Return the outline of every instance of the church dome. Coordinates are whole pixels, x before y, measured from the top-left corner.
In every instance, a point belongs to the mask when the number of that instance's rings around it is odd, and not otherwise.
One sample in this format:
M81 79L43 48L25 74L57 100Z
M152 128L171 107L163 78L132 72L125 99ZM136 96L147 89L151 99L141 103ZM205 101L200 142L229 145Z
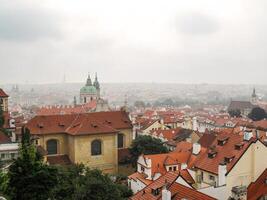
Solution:
M97 90L96 90L95 86L91 85L92 86L85 86L80 89L80 93L87 94L97 94Z

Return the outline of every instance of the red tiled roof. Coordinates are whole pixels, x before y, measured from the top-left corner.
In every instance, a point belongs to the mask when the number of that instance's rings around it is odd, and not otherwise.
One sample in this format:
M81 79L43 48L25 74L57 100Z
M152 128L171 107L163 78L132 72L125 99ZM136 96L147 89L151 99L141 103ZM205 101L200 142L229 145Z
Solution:
M218 167L220 163L224 162L225 157L229 155L234 156L231 162L227 163L227 172L229 172L235 164L247 149L253 141L254 142L255 142L255 138L253 138L249 141L243 141L243 136L238 134L222 131L224 132L220 132L216 138L210 146L212 147L212 150L210 149L205 153L201 156L198 157L194 165L198 168L212 173L214 174L218 174ZM218 145L218 139L221 140L226 138L228 138L226 142L223 146ZM214 158L210 158L208 157L208 153L212 151L212 152L216 152L216 154ZM243 145L241 149L237 149L236 150L235 145L242 143Z
M126 112L120 111L113 111L111 112L103 112L87 113L79 114L59 115L37 116L32 119L27 123L26 127L30 129L31 133L39 135L42 134L65 133L72 135L99 134L97 133L113 133L118 132L118 129L127 129L132 128L131 122Z
M129 199L134 200L154 200L159 199L161 195L160 194L155 196L155 195L152 194L152 189L159 189L161 190L163 186L167 184L169 185L171 184L178 178L179 174L174 172L169 172L167 173L156 180L154 181L145 188L137 193L132 197Z
M7 97L9 96L3 91L4 90L0 88L0 97L4 98Z
M0 130L0 144L10 143L11 141L9 137L7 136Z
M74 106L51 106L39 108L37 112L37 115L55 115L68 114L72 114L77 113L75 114L82 113L86 113L90 111L95 109L97 105L97 100L92 100L94 101L91 101L86 104Z
M72 164L68 156L66 155L57 155L53 156L47 156L47 162L51 165L68 165Z
M129 176L128 175L128 179L138 180L145 184L146 185L148 185L152 183L152 180L150 180L146 179L145 175L138 172L137 172L133 174Z
M151 134L154 134L159 137L162 133L163 138L167 139L169 141L174 140L179 133L180 133L181 129L182 128L178 128L174 129L160 130L153 130L152 129Z
M182 198L202 200L215 200L215 199L209 196L187 187L176 182L175 182L181 174L173 172L169 172L167 173L156 180L154 181L145 188L137 193L132 197L129 199L134 200L160 200L161 198L161 193L164 186L166 186L171 193L172 197L172 200L181 200ZM152 190L156 190L156 188L160 190L158 195L153 195Z
M250 200L257 200L264 196L265 195L267 195L267 167L264 171L255 182L251 183L248 187L247 192L247 199Z
M216 199L207 195L190 188L178 183L174 182L169 188L170 193L171 191L172 196L172 200L180 200L184 199L197 200L216 200Z
M165 166L168 165L173 164L173 165L185 163L187 164L191 155L191 153L189 152L169 152L171 153L160 154L148 155L144 155L144 158L151 159L151 170L152 176L156 174L155 173L165 174L167 172Z
M203 147L207 148L213 143L216 138L217 137L213 134L208 133L204 133L202 137L199 139L198 143Z

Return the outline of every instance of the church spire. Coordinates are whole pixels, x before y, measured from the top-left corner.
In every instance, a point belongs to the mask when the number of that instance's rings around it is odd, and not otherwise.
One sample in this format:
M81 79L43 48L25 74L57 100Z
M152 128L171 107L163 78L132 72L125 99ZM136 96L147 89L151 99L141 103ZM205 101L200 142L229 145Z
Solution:
M92 86L92 83L89 72L88 74L88 78L87 79L86 86Z
M97 74L96 72L95 75L94 85L98 91L100 89L100 85L98 81Z

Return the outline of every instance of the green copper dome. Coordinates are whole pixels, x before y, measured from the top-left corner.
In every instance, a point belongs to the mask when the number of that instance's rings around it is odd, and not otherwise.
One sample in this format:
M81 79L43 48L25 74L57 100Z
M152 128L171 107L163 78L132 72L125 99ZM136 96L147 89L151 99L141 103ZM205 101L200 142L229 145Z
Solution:
M96 86L91 86L93 85L89 86L85 86L80 89L80 93L92 94L96 94L97 92L96 88L94 87Z

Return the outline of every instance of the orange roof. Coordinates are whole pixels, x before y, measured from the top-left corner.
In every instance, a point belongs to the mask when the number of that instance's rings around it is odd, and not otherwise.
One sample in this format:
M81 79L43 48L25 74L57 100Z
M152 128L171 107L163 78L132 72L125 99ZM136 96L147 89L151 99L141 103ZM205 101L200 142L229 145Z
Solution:
M96 134L99 133L114 133L119 131L116 129L127 129L132 128L131 122L126 112L120 111L113 111L111 112L103 112L87 113L79 114L59 115L37 116L32 119L27 123L26 127L30 129L31 133L39 135L42 134L65 133L72 135Z
M137 172L133 174L129 176L128 175L128 179L138 180L142 182L146 185L148 185L152 183L152 180L149 180L145 178L145 175L138 172Z
M233 159L228 163L227 164L227 171L229 172L235 164L240 158L253 141L254 142L255 142L255 138L253 138L249 141L244 142L243 137L242 135L237 134L233 133L233 129L232 128L232 133L227 132L229 131L224 131L220 132L216 138L210 146L210 149L207 151L202 155L198 157L194 165L198 168L212 173L214 174L218 174L218 168L219 164L224 162L226 157L230 155L231 155ZM214 158L210 158L209 159L208 154L212 152L216 153ZM226 140L226 143L222 146L218 144L218 139L219 141ZM236 145L243 143L241 144L243 144L241 149L236 149Z
M149 159L151 159L151 170L152 176L156 174L155 173L165 174L167 172L165 166L168 165L176 165L184 163L188 163L191 153L189 152L169 152L171 153L160 154L148 155L144 155L144 158Z
M250 200L255 200L259 199L265 195L267 195L267 167L264 171L255 182L251 183L248 187L247 192L247 199Z
M166 184L171 184L178 178L179 174L174 172L169 172L167 173L156 180L154 181L145 188L137 193L132 197L129 199L134 200L154 200L158 199L161 195L153 195L152 193L152 189L162 189L162 187Z
M132 197L129 199L134 200L157 200L161 199L161 192L164 186L166 186L169 191L170 191L172 196L172 200L180 200L183 198L191 199L206 200L215 200L215 199L209 196L199 192L195 190L182 185L176 182L175 182L181 174L182 173L169 172L167 173L156 180L154 181L145 188L137 193ZM158 195L152 193L153 190L157 190L158 189L159 191Z
M163 138L167 139L169 141L174 140L178 133L179 134L181 130L181 128L176 128L176 129L160 130L153 130L152 129L151 134L155 134L159 137L162 133Z
M172 196L172 200L190 199L191 200L195 199L198 200L215 200L215 198L214 198L202 193L190 188L178 183L174 182L169 188L170 193L171 191Z
M0 97L5 98L9 96L4 92L4 90L0 88Z
M37 115L54 115L67 114L82 113L86 113L90 111L95 109L97 105L97 100L94 100L86 104L74 106L49 106L40 108L37 112Z

